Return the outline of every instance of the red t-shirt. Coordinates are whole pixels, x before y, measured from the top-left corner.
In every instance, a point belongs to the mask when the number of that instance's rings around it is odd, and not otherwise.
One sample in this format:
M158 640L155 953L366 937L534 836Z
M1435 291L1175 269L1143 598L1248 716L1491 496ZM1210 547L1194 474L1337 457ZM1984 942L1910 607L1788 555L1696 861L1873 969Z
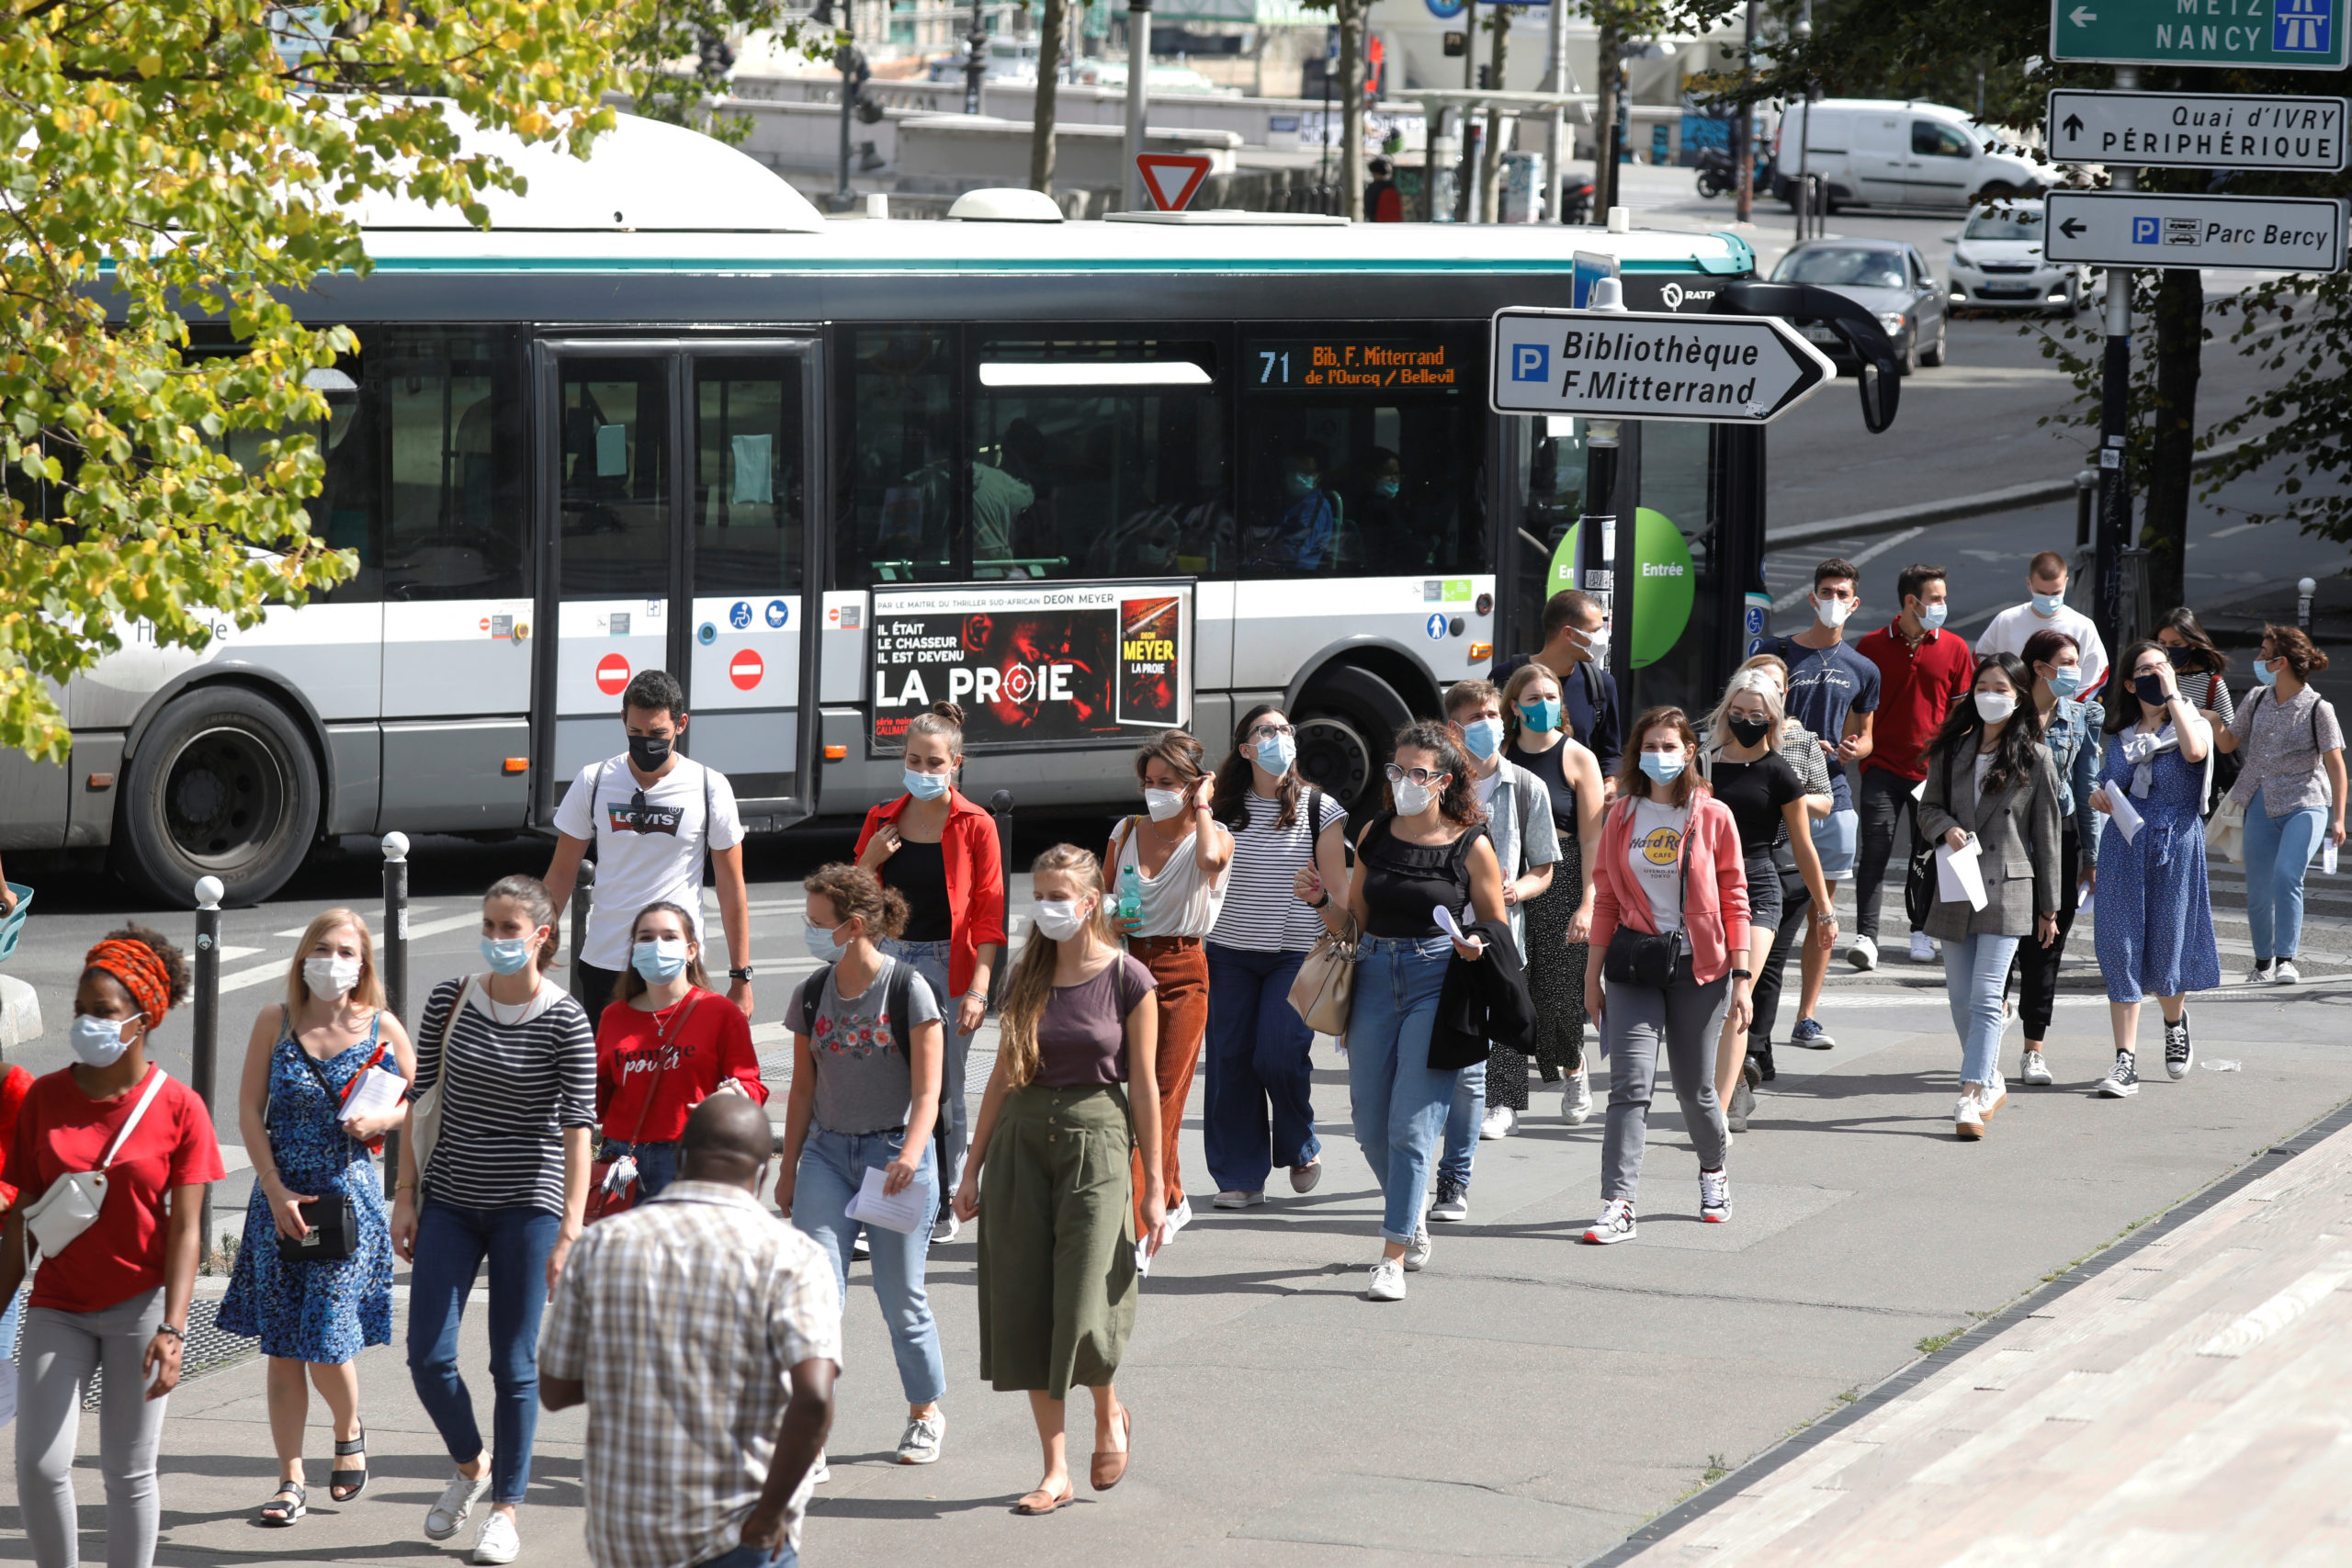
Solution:
M199 1096L175 1078L168 1077L111 1166L97 1220L54 1258L42 1258L33 1283L30 1305L77 1313L104 1310L164 1284L168 1191L177 1187L221 1180L225 1174L210 1118ZM117 1099L95 1101L79 1087L69 1067L38 1078L25 1100L6 1168L25 1206L36 1201L65 1173L95 1170L145 1088L145 1079Z
M717 993L703 990L690 1015L681 1020L671 1010L658 1016L619 1000L606 1007L600 1020L597 1040L597 1104L603 1135L620 1142L672 1143L681 1138L688 1114L727 1077L734 1077L757 1104L767 1100L747 1020L739 1008Z
M1893 624L1859 639L1855 652L1871 660L1882 673L1881 695L1872 729L1873 751L1863 764L1915 782L1926 778L1925 748L1939 731L1953 702L1971 690L1976 660L1964 638L1942 629L1926 637L1914 649Z

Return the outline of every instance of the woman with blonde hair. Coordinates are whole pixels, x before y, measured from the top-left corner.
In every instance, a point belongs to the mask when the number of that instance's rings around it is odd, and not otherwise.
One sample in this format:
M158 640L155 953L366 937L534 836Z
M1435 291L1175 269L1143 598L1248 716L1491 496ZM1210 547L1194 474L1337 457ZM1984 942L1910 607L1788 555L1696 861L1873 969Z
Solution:
M1133 1421L1112 1384L1134 1325L1139 1278L1133 1162L1141 1154L1145 1242L1156 1247L1166 1219L1155 1061L1158 1021L1150 970L1119 948L1107 925L1102 865L1089 852L1060 843L1033 863L1035 928L1016 966L1001 1010L1001 1043L973 1133L985 1161L968 1164L953 1200L962 1220L979 1215L978 1269L981 1371L1000 1391L1027 1391L1044 1451L1045 1477L1014 1507L1021 1515L1047 1515L1075 1498L1066 1453L1065 1403L1072 1383L1086 1384L1094 1398L1095 1445L1089 1480L1097 1492L1114 1487L1126 1472Z
M368 923L356 910L335 908L314 917L298 945L280 1009L263 1009L249 1037L236 1108L245 1147L254 1157L254 1179L242 1245L218 1320L224 1332L258 1338L267 1361L266 1404L280 1471L278 1490L257 1512L263 1526L288 1527L307 1513L302 1451L310 1382L315 1384L333 1416L335 1442L329 1492L339 1504L358 1496L368 1480L364 1427L358 1416L357 1351L391 1342L392 1248L380 1186L368 1150L408 1121L405 1096L376 1113L344 1113L371 1070L413 1083L416 1061L408 1033L385 1007ZM296 1262L285 1258L279 1241L304 1242L315 1227L337 1255L347 1237L350 1253Z

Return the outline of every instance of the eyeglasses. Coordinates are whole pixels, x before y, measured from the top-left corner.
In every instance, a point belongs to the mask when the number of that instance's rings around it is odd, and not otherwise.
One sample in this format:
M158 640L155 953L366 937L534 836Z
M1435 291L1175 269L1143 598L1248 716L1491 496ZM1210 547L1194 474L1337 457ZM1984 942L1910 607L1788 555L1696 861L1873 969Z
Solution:
M1385 767L1385 776L1391 785L1408 781L1418 785L1429 786L1448 776L1444 771L1416 767L1408 771L1392 763Z
M1294 727L1288 724L1261 723L1250 731L1250 739L1259 741L1293 737L1295 732Z

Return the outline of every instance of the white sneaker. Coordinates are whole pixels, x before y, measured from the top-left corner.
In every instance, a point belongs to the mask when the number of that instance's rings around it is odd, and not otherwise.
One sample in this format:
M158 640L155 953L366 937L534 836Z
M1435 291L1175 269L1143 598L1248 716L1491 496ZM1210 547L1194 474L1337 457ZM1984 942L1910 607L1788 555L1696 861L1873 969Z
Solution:
M1265 1203L1265 1196L1262 1190L1248 1191L1237 1190L1220 1190L1212 1200L1213 1208L1220 1210L1238 1210Z
M1939 951L1936 943L1923 931L1911 932L1909 948L1911 959L1916 963L1925 964L1938 962Z
M1167 1216L1168 1234L1171 1238L1193 1222L1193 1214L1188 1195L1182 1199L1174 1210L1170 1212Z
M1515 1130L1516 1111L1509 1107L1496 1107L1488 1110L1482 1119L1479 1136L1482 1141L1498 1140L1508 1136Z
M1848 961L1856 970L1867 972L1876 968L1878 961L1878 948L1874 939L1865 935L1856 935L1847 951Z
M1588 1063L1567 1077L1562 1093L1562 1119L1568 1125L1583 1125L1589 1118L1595 1106L1589 1081Z
M1700 1172L1701 1216L1702 1223L1714 1224L1727 1223L1731 1217L1731 1202L1727 1171L1721 1169L1711 1172L1703 1169Z
M941 1245L954 1242L959 1233L961 1222L951 1213L942 1216L935 1222L931 1234L931 1240L933 1245Z
M1370 1279L1363 1294L1366 1300L1381 1302L1403 1301L1407 1294L1405 1267L1400 1259L1384 1257L1373 1266Z
M1433 1250L1431 1240L1428 1226L1424 1224L1417 1227L1413 1241L1408 1246L1401 1259L1401 1266L1407 1271L1419 1271L1426 1267Z
M921 1465L933 1463L941 1457L945 1423L944 1411L932 1416L910 1418L896 1452L897 1462L906 1465Z
M2054 1077L2046 1063L2043 1053L2033 1050L2028 1050L2023 1053L2021 1077L2028 1085L2049 1086L2054 1083Z
M1984 1116L1988 1118L2005 1105L2007 1098L2007 1087L2006 1078L1996 1066L1992 1081L1980 1089L1979 1096Z
M2271 964L2266 962L2251 965L2244 977L2245 984L2265 984L2273 983L2274 977Z
M1980 1140L1984 1134L1984 1110L1978 1085L1963 1085L1953 1115L1955 1135L1963 1140Z
M807 1478L807 1483L811 1486L825 1484L831 1479L829 1463L825 1452L820 1450L816 1461Z
M429 1509L424 1528L426 1539L437 1541L450 1540L460 1530L469 1516L472 1508L490 1489L492 1475L491 1467L486 1463L480 1478L469 1478L460 1472L454 1475L435 1505Z
M514 1562L520 1554L519 1534L513 1517L502 1511L492 1510L484 1521L471 1552L471 1562L476 1564L505 1564Z
M2274 984L2290 985L2299 983L2301 978L2299 971L2291 959L2281 959L2276 963L2271 972L2271 978Z
M1582 1234L1582 1241L1595 1245L1611 1245L1633 1239L1637 1235L1634 1204L1622 1199L1606 1201L1595 1224Z

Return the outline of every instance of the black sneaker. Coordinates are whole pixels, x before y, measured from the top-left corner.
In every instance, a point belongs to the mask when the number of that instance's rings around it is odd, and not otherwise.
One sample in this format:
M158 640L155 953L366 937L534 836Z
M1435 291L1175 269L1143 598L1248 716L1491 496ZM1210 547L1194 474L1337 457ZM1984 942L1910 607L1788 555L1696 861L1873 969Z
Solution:
M1776 1081L1777 1075L1774 1058L1768 1042L1760 1048L1751 1045L1747 1062L1758 1069L1759 1084Z
M1449 1179L1441 1177L1437 1184L1435 1201L1427 1216L1431 1220L1441 1222L1458 1222L1467 1219L1466 1187Z
M2193 1066L2194 1055L2188 1016L2185 1010L2178 1022L2167 1021L2165 1025L2165 1064L2169 1077L2177 1081L2186 1077Z
M2117 1053L2109 1074L2098 1085L2096 1092L2103 1097L2122 1098L2134 1096L2140 1091L2134 1053L2126 1051Z

